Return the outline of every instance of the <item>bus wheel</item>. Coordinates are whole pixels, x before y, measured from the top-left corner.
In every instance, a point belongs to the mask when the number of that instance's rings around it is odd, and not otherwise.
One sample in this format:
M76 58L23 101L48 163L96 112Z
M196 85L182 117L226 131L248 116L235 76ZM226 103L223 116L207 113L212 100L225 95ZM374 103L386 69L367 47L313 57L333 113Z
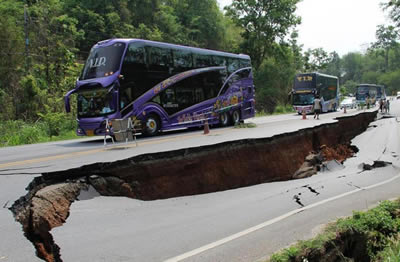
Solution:
M229 122L229 117L227 112L224 112L219 115L219 119L221 126L226 127L224 126L228 126Z
M143 125L144 129L143 131L145 136L152 136L156 135L159 131L160 127L160 122L157 116L153 114L150 114L145 120Z
M238 125L240 122L240 114L239 110L235 110L232 114L232 121L233 125Z

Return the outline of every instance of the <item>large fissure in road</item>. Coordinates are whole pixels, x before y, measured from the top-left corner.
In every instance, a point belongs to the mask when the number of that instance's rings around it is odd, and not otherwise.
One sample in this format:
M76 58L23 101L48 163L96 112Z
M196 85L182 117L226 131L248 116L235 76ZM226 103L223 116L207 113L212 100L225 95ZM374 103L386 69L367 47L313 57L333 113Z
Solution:
M97 163L63 171L45 173L35 179L28 187L29 192L14 203L11 209L17 221L21 223L26 237L35 245L37 256L47 261L61 261L60 249L54 241L50 232L52 228L62 225L68 217L70 204L75 201L82 190L87 190L91 185L103 196L123 196L145 200L151 200L221 191L268 182L289 180L313 175L322 167L324 161L334 159L341 162L351 155L356 149L350 145L351 139L365 131L370 123L376 118L377 112L365 112L357 115L339 118L337 122L300 130L296 132L286 133L267 138L238 140L218 144L151 154L146 154L110 163Z

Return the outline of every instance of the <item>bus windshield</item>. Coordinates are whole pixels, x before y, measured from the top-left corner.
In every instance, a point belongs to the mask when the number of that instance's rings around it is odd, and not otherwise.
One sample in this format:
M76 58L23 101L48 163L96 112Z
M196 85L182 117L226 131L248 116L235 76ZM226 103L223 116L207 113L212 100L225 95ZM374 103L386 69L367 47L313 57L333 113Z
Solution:
M114 113L116 110L112 102L112 93L105 89L97 89L93 90L83 90L78 92L77 102L78 104L78 117L94 117L103 116L109 114Z
M359 100L365 100L367 96L370 97L376 97L377 93L376 87L364 86L358 86L356 95L356 99Z
M125 44L121 43L116 43L110 46L93 48L92 49L87 60L80 79L83 80L101 77L109 76L113 74L119 70L122 55L125 48Z
M310 93L297 93L293 94L293 105L308 105L313 104L314 100L314 94Z

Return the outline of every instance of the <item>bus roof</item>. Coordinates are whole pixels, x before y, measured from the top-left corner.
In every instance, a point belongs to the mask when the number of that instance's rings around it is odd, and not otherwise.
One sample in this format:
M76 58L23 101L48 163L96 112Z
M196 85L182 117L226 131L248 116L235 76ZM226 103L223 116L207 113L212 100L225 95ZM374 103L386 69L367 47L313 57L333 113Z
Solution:
M317 72L311 72L307 73L300 73L295 76L308 75L313 75L318 76L316 75L330 78L338 79L338 77L336 76L329 75Z
M384 87L384 85L372 84L358 84L357 87L362 86L379 87Z
M101 41L95 44L94 47L95 47L114 44L116 42L122 42L128 44L134 42L145 43L150 44L153 46L168 48L175 49L185 50L194 52L199 53L224 56L228 57L246 59L250 60L250 59L249 55L243 54L235 54L222 51L219 51L194 47L180 45L161 42L147 40L131 38L112 38L114 39L109 39Z

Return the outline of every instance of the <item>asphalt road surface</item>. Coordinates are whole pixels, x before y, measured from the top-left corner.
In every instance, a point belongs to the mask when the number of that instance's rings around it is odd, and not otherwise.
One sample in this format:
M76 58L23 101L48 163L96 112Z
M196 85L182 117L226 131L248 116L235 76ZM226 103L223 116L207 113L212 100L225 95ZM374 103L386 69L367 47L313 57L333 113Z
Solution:
M400 116L400 102L394 100L391 105L391 113L395 118L384 118L373 123L372 127L352 141L360 150L356 157L346 160L344 167L332 166L330 170L306 179L264 184L216 193L152 201L143 201L121 197L102 197L93 192L82 193L81 200L72 204L69 217L64 225L52 230L55 241L60 247L63 261L262 261L271 253L300 239L307 239L320 230L325 224L342 216L350 215L353 210L367 209L382 200L398 197L400 188L399 167L400 144L399 127L396 116ZM152 138L138 138L138 146L134 143L112 145L109 140L105 147L103 139L95 138L4 148L0 149L0 203L2 207L0 214L0 261L38 261L33 246L24 238L20 224L16 223L8 209L15 200L26 193L25 188L31 180L42 172L62 170L96 162L114 161L145 153L165 151L251 137L267 137L335 121L334 117L343 116L343 111L321 115L321 120L317 121L308 116L306 121L296 114L257 118L248 121L258 124L256 128L211 128L210 135L203 135L202 130L190 132L175 132ZM383 160L391 162L387 167L361 172L360 163L371 163L375 160ZM348 110L347 114L357 114L358 110ZM296 195L302 205L295 201Z

